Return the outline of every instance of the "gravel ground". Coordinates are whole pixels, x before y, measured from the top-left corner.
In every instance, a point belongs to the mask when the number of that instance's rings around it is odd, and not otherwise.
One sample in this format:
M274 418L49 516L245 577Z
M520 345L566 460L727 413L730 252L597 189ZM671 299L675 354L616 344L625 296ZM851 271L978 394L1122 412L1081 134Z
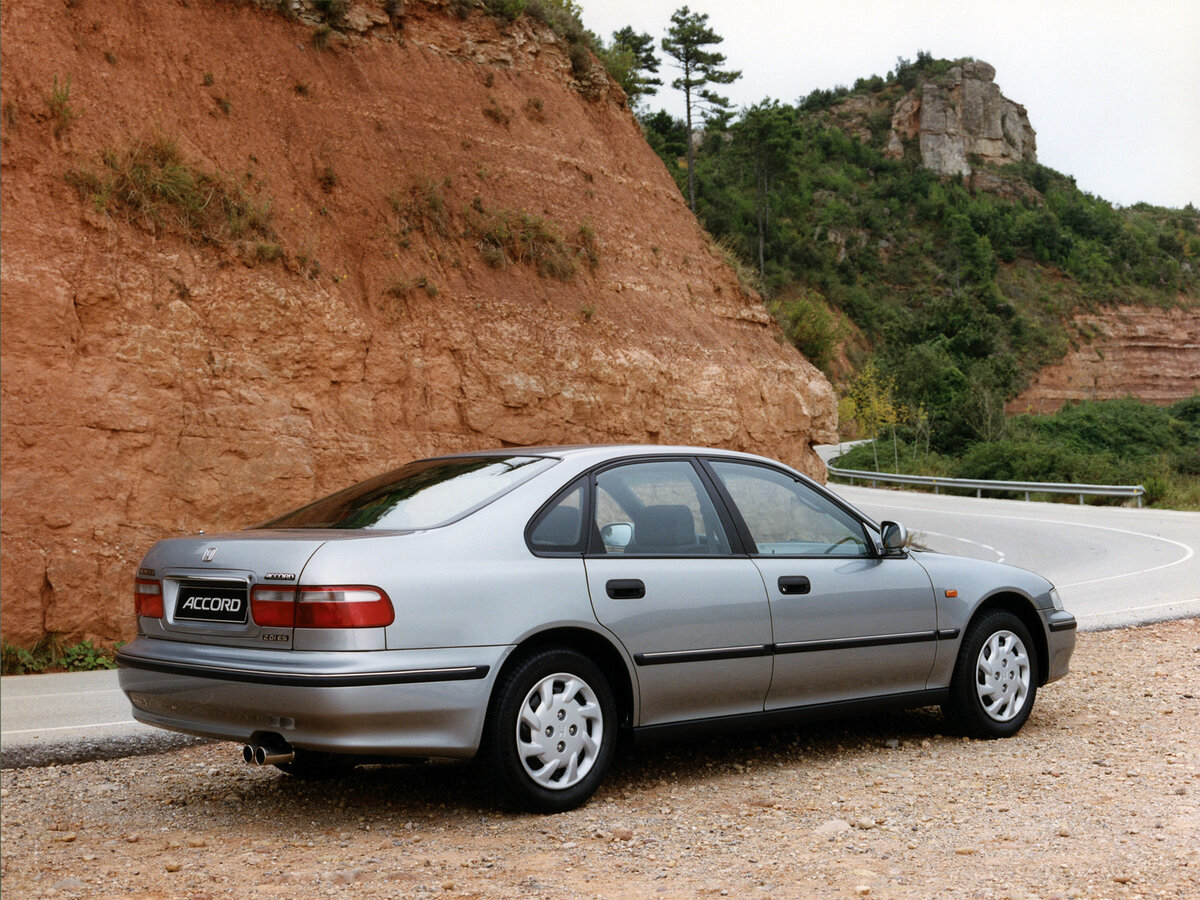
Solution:
M1200 897L1200 619L1081 636L1071 676L1042 691L1023 733L1007 741L981 742L943 736L941 716L930 710L639 750L620 757L598 795L581 810L552 817L507 814L488 804L477 769L447 764L366 767L332 782L307 783L243 764L234 744L204 745L152 756L2 772L2 890L5 898L50 896L161 898L370 897L1001 897Z

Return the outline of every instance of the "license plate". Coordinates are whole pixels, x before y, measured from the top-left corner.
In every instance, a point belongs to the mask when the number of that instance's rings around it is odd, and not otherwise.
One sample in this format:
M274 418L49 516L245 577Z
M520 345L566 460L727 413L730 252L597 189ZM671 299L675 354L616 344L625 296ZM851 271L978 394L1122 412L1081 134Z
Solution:
M246 584L239 582L183 582L179 586L175 609L175 619L209 622L243 623L247 621L248 594Z

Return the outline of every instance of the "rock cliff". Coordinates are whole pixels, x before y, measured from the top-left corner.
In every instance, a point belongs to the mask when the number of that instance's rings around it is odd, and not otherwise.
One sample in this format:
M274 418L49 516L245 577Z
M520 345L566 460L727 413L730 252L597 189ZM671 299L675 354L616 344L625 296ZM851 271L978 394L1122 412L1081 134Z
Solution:
M1036 161L1036 136L1023 106L1004 97L996 84L994 67L982 61L967 61L950 69L945 76L925 81L895 104L886 150L889 155L897 158L903 155L905 140L918 139L922 164L939 174L971 176L974 172L973 159L980 164L1004 164L1020 161Z
M1125 306L1079 316L1075 323L1082 334L1089 336L1087 342L1069 352L1064 360L1039 371L1030 387L1007 405L1009 413L1053 413L1069 400L1103 400L1132 396L1149 403L1169 405L1200 391L1200 315L1195 307L1163 309L1147 307Z
M836 404L830 384L785 341L757 296L747 293L693 218L613 86L593 69L582 74L551 31L525 17L505 26L477 12L462 20L437 2L352 3L346 31L318 34L303 20L244 4L76 0L68 4L12 0L0 10L3 108L1 179L3 637L24 644L52 632L70 639L130 637L132 568L151 542L166 535L238 528L419 455L488 446L591 441L687 442L756 450L819 474L811 444L835 438ZM150 148L195 185L213 186L197 215L209 215L221 191L240 199L217 236L103 181ZM534 244L558 254L545 266Z

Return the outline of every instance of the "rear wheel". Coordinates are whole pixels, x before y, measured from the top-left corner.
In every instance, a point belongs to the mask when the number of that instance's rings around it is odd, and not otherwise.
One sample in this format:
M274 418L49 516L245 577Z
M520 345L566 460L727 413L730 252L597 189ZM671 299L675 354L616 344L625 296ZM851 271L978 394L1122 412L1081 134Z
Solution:
M616 736L616 709L611 688L602 672L590 659L570 649L549 649L532 654L503 675L496 687L486 735L489 768L504 799L515 806L537 812L562 812L579 806L593 794L611 764Z
M1037 661L1032 640L1026 627L1017 616L1001 609L986 614L970 626L964 638L951 684L950 698L943 707L947 719L962 733L975 737L988 738L1007 737L1017 733L1027 720L1034 703L1038 682Z

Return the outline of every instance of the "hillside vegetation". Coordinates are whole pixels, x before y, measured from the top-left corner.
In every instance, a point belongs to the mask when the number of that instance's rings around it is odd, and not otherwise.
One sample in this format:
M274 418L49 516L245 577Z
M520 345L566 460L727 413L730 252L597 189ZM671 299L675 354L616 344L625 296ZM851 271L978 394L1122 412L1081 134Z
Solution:
M1060 359L1081 339L1072 316L1109 305L1167 306L1196 304L1200 285L1200 211L1138 205L1123 209L1080 189L1071 177L1030 161L1003 166L970 159L976 178L943 177L923 167L916 139L906 141L900 157L885 155L895 104L925 81L942 79L956 63L919 54L916 63L901 59L892 73L859 80L852 89L817 90L793 105L766 99L728 123L711 121L694 154L698 216L731 254L741 259L743 276L756 282L795 345L842 385L844 423L852 418L869 437L883 424L926 451L958 458L982 442L1025 440L1032 425L1005 417L1005 404L1019 393L1038 369ZM647 137L683 189L684 124L663 112L643 117ZM1129 478L1139 470L1096 463L1095 476ZM1051 480L1059 468L1047 461L1026 474ZM974 457L1003 457L1009 449L974 450ZM887 407L866 415L854 397ZM1186 475L1169 463L1165 474Z

